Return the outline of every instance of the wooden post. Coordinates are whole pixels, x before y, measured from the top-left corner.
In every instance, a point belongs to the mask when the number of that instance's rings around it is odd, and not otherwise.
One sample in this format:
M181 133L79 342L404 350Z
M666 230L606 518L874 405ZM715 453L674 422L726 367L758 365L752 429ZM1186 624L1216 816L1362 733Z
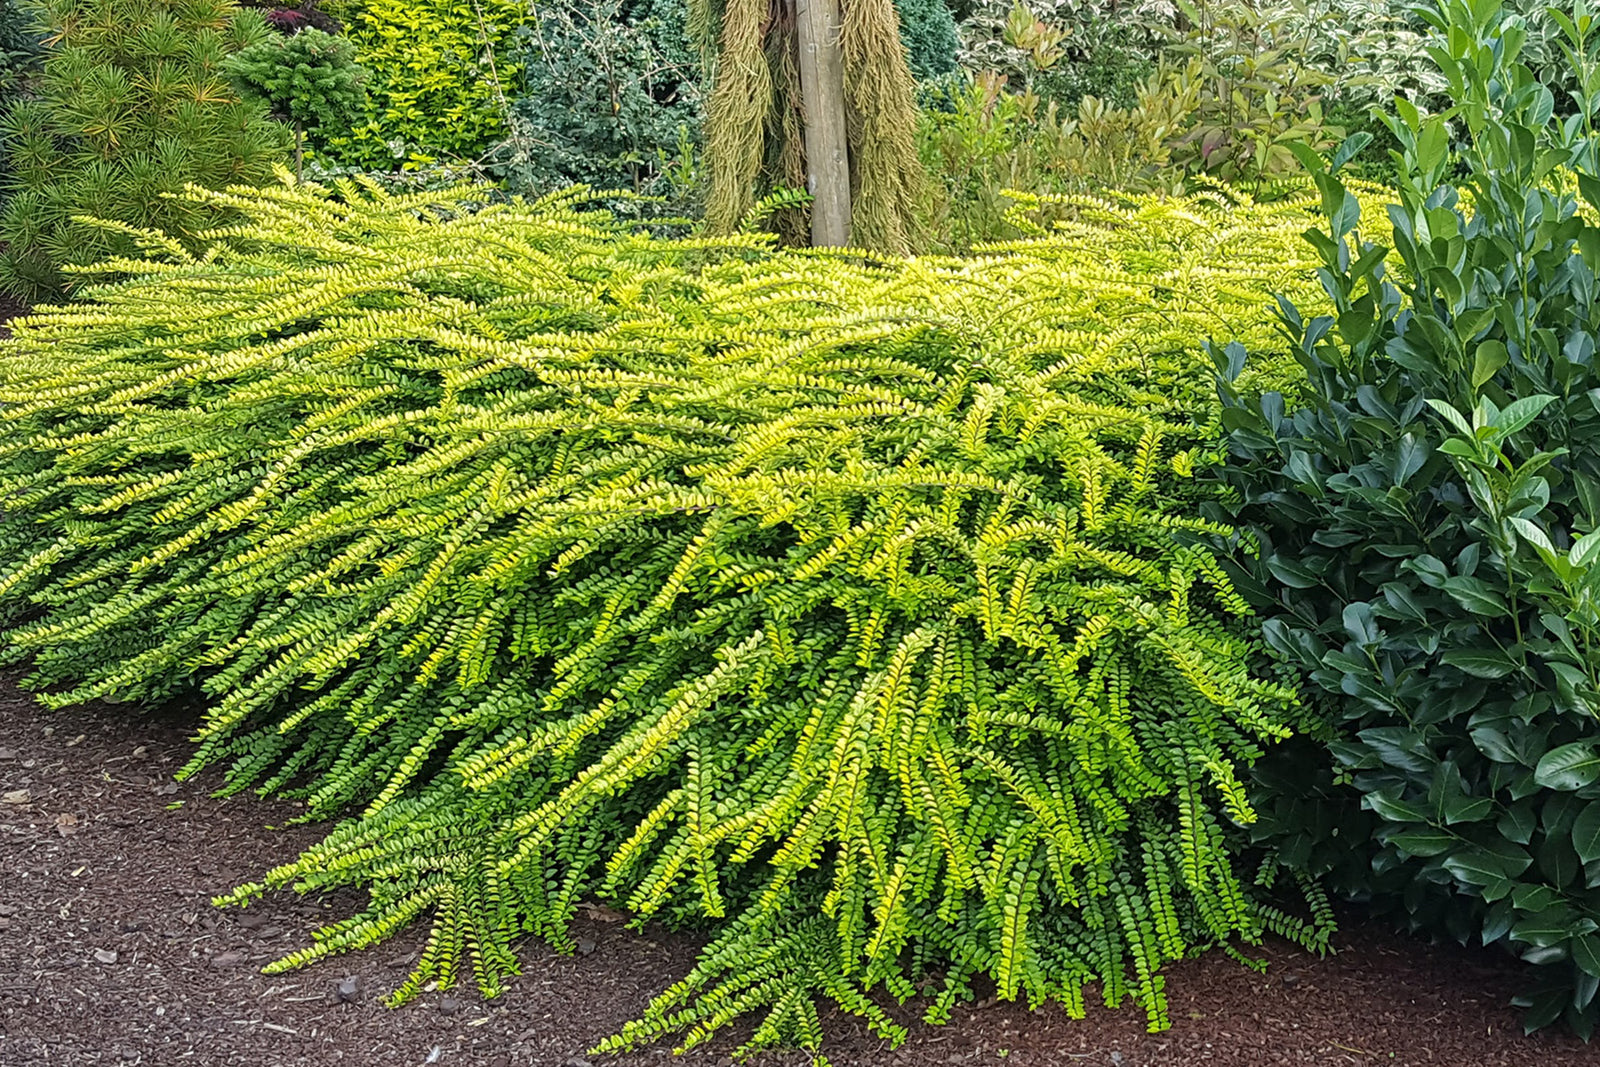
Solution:
M804 134L809 193L814 197L811 209L812 245L820 247L846 246L850 241L850 184L840 32L842 21L840 0L795 0L800 77L804 116Z

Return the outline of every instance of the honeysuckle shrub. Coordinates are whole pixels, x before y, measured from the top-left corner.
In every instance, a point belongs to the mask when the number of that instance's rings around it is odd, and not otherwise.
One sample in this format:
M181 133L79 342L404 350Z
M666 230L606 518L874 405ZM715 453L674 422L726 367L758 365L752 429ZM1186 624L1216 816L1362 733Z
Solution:
M1600 160L1592 122L1600 107L1593 15L1585 6L1550 16L1565 31L1575 113L1560 115L1552 93L1520 58L1527 27L1492 0L1449 0L1429 16L1437 29L1431 51L1457 106L1429 118L1401 100L1387 122L1397 144L1394 203L1384 218L1351 196L1337 168L1309 158L1324 199L1324 223L1315 233L1330 314L1285 300L1282 317L1303 377L1289 397L1239 384L1224 385L1237 463L1228 469L1258 556L1239 586L1268 614L1264 634L1274 649L1320 686L1332 737L1319 767L1310 746L1292 768L1264 766L1261 832L1294 870L1399 911L1416 928L1505 947L1537 967L1522 1002L1530 1029L1561 1019L1587 1038L1600 1014L1600 451L1600 376L1594 360L1600 321ZM1245 345L1222 353L1225 378L1249 366Z
M348 185L191 195L242 220L208 235L203 253L155 235L73 306L38 309L0 350L0 607L5 654L47 702L198 700L204 716L187 774L220 764L228 787L299 798L307 820L337 819L322 843L221 900L243 906L270 889L364 888L370 903L273 967L279 970L365 945L428 915L428 946L394 1000L469 978L491 996L518 970L512 943L530 933L565 947L575 908L600 901L634 919L698 925L710 939L696 966L606 1048L682 1033L693 1044L744 1011L766 1011L747 1045L819 1042L818 998L861 1014L890 1039L904 1034L869 996L926 992L926 1017L941 1020L975 982L1082 1013L1087 982L1112 1006L1130 999L1165 1026L1164 963L1209 944L1253 942L1269 929L1321 948L1331 924L1316 890L1274 897L1243 850L1248 766L1291 731L1297 713L1211 543L1229 532L1200 514L1220 490L1195 474L1223 458L1219 403L1199 341L1220 333L1268 348L1271 292L1313 302L1308 195L1263 205L1223 194L1027 204L1043 235L960 261L778 251L767 238L655 240L581 208L579 193L466 210L482 191L393 196ZM1269 385L1291 366L1252 368Z

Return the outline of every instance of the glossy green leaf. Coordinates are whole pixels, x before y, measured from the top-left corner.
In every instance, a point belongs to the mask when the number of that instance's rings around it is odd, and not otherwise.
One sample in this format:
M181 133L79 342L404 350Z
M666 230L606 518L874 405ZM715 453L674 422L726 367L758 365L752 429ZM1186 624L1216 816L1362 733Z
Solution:
M1428 815L1426 809L1418 805L1389 796L1383 793L1376 792L1365 795L1362 800L1363 806L1375 812L1388 822L1426 822Z
M1494 809L1494 800L1490 797L1474 797L1461 794L1450 794L1445 797L1442 805L1446 823L1450 825L1474 822L1486 819Z
M1546 753L1540 759L1535 770L1535 780L1544 788L1566 791L1574 791L1585 787L1600 779L1600 755L1595 742L1575 742L1561 746Z
M1538 822L1531 804L1525 800L1509 805L1500 815L1496 823L1498 831L1509 840L1524 845L1529 843Z
M1577 539L1573 543L1569 552L1569 560L1575 566L1586 566L1600 554L1600 530L1596 530Z
M1394 470L1393 485L1404 486L1427 462L1428 450L1426 443L1419 440L1413 435L1408 433L1402 437L1397 448Z
M1586 864L1600 859L1600 800L1593 800L1579 814L1572 824L1572 843L1577 855Z
M1423 857L1438 856L1462 845L1462 838L1443 830L1431 827L1422 827L1402 831L1388 835L1387 841L1411 855Z
M1600 936L1591 933L1574 938L1570 947L1572 957L1576 965L1586 974L1600 978Z
M1514 878L1532 862L1531 857L1525 857L1522 861L1478 847L1469 847L1453 853L1442 862L1445 868L1462 881L1472 885L1486 886L1502 880Z
M1373 135L1370 131L1361 130L1348 136L1337 148L1331 160L1328 168L1331 173L1336 173L1370 144L1373 139ZM1291 150L1297 145L1292 142Z
M1522 538L1535 547L1546 552L1554 552L1554 547L1547 533L1535 523L1519 516L1513 516L1508 520Z
M1475 614L1490 617L1502 617L1510 612L1503 593L1480 578L1460 575L1453 575L1444 581L1443 587L1460 605Z
M1480 649L1478 650L1452 650L1443 654L1441 660L1476 677L1495 679L1504 677L1521 666L1499 649Z
M1579 876L1582 865L1568 838L1553 835L1546 837L1539 843L1535 857L1539 870L1551 885L1559 889L1567 889Z
M1575 929L1578 916L1572 908L1564 903L1556 903L1514 924L1509 935L1515 940L1543 948L1561 944L1569 940Z
M1425 553L1413 558L1402 560L1401 568L1415 573L1427 585L1432 588L1440 588L1452 576L1449 569L1440 559Z
M1451 405L1443 401L1429 398L1427 402L1428 406L1445 418L1451 425L1461 433L1470 437L1473 432L1473 427L1467 418Z
M1490 425L1496 432L1497 440L1517 434L1542 413L1556 398L1546 393L1519 399L1509 404L1490 421Z
M1471 383L1476 390L1491 379L1507 362L1509 358L1505 344L1498 340L1487 340L1480 344L1475 351Z

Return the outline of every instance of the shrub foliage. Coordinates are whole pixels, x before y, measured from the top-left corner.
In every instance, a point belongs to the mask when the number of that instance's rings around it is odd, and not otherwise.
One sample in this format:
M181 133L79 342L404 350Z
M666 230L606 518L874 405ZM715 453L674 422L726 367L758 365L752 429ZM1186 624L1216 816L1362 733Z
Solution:
M1240 769L1288 731L1293 694L1252 667L1247 610L1204 541L1227 531L1197 516L1210 491L1192 472L1217 458L1217 403L1195 339L1220 330L1266 342L1265 292L1306 293L1305 200L1264 207L1212 197L1080 204L1056 235L970 262L877 260L772 250L765 238L665 241L633 235L563 197L461 213L445 198L309 189L195 195L194 203L242 214L198 259L161 240L150 259L108 265L139 275L20 322L0 364L0 596L7 646L51 705L205 694L206 716L190 771L224 761L230 785L303 797L308 819L347 814L319 846L226 898L242 905L271 887L366 887L371 904L280 963L289 967L373 942L428 911L435 917L426 950L396 999L468 974L490 995L516 967L511 941L530 931L561 945L579 903L604 899L640 920L708 921L715 936L694 970L613 1041L617 1047L680 1031L697 1041L742 1011L770 1008L751 1042L818 1041L818 995L898 1032L866 994L936 974L928 1015L937 1019L983 975L1002 993L1083 1010L1085 982L1165 1023L1162 964L1198 946L1276 930L1321 945L1329 928L1256 902L1229 828L1252 820Z
M491 159L490 169L512 192L544 193L576 183L665 198L668 210L684 210L697 191L697 161L702 120L700 63L687 38L688 13L684 0L561 0L541 5L538 23L523 30L511 55L523 72L521 89L511 105L510 137Z
M36 12L18 3L7 3L0 11L0 106L9 106L11 101L25 92L29 83L36 73L42 50L41 35L36 25Z
M11 148L7 142L4 118L16 101L25 97L30 91L42 63L43 48L40 31L36 23L36 12L17 3L8 3L0 7L0 207L11 193L13 184L8 157Z
M530 22L532 6L519 0L329 0L326 11L340 20L358 52L358 60L371 71L368 105L348 137L335 137L327 152L340 163L383 169L421 166L439 159L474 161L506 133L509 103L519 82L520 69L507 46L518 28Z
M1388 124L1399 146L1398 194L1386 227L1364 216L1336 174L1318 171L1328 225L1316 234L1332 315L1306 314L1286 302L1285 322L1306 375L1305 391L1288 398L1234 387L1227 417L1242 461L1233 471L1264 549L1255 575L1276 616L1265 625L1268 640L1326 690L1334 726L1334 773L1276 778L1266 821L1291 864L1312 875L1335 871L1342 889L1403 906L1418 927L1510 948L1543 972L1525 998L1530 1028L1563 1017L1586 1037L1600 1014L1600 651L1600 559L1600 429L1594 338L1600 326L1600 174L1592 125L1600 100L1591 15L1563 16L1579 114L1555 118L1552 94L1518 58L1524 28L1491 0L1451 0L1437 12L1434 53L1458 107L1427 119L1403 102ZM1466 141L1453 151L1449 123L1459 123ZM1245 353L1231 349L1227 370L1237 371Z
M261 107L277 119L291 124L295 133L296 178L301 176L306 132L325 137L346 127L352 115L366 102L365 84L371 75L355 61L355 50L348 40L309 26L286 36L276 36L233 54L224 65L224 71L242 99Z

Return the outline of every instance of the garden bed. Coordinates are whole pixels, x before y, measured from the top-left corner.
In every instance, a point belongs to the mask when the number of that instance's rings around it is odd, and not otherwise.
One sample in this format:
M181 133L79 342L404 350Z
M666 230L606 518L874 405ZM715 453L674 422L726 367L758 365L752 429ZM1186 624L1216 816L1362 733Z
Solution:
M650 997L679 977L695 958L692 940L654 930L642 936L594 916L577 924L581 955L559 956L536 942L520 946L524 972L495 1003L469 989L427 995L391 1013L377 999L403 980L421 944L420 926L372 949L280 977L258 974L259 966L306 942L309 930L353 909L354 895L315 900L277 894L247 911L216 911L209 897L296 855L322 836L317 826L270 830L292 807L247 797L213 800L216 774L179 785L170 776L188 755L192 718L180 712L151 717L109 707L47 713L7 680L0 691L0 884L0 1064L205 1064L494 1065L639 1064L667 1062L665 1046L621 1057L585 1057L585 1049L643 1010ZM1146 1035L1141 1010L1095 1011L1076 1023L1052 1006L1032 1014L1019 1004L959 1006L949 1027L922 1026L910 1011L896 1013L912 1030L904 1047L891 1051L849 1016L828 1017L828 1054L835 1065L1229 1064L1572 1065L1592 1063L1596 1051L1554 1031L1527 1038L1507 1001L1517 977L1499 954L1420 943L1347 916L1335 956L1321 961L1278 943L1267 946L1268 971L1254 976L1218 952L1168 968L1173 1029ZM726 1063L739 1034L687 1056L685 1064ZM775 1054L760 1061L772 1067L809 1059Z

